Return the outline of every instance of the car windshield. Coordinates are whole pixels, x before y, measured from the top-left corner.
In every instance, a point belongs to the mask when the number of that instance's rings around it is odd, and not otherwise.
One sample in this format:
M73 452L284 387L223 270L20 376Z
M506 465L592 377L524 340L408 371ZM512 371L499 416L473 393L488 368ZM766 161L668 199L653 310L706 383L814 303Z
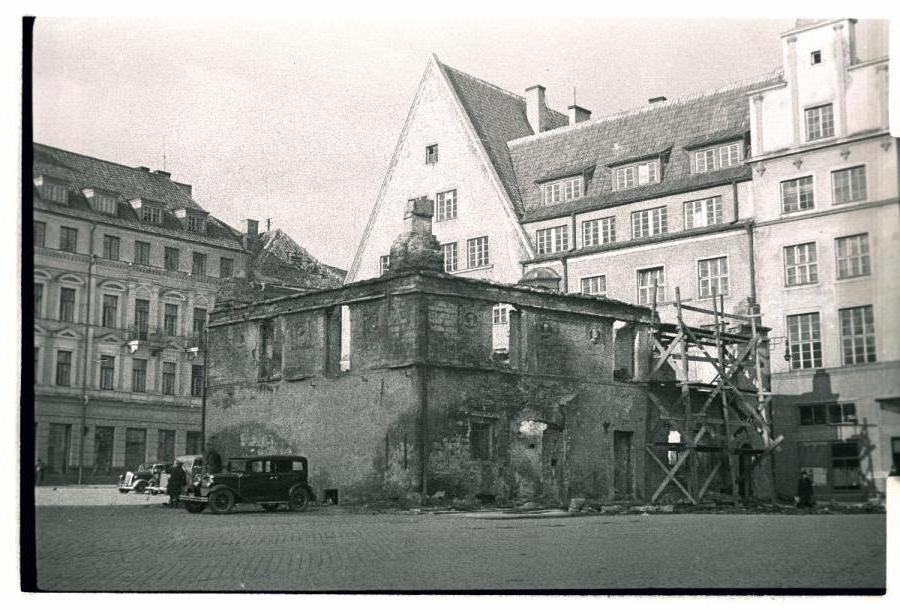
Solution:
M246 461L242 460L233 460L229 462L229 471L235 473L243 473L247 471L246 466Z

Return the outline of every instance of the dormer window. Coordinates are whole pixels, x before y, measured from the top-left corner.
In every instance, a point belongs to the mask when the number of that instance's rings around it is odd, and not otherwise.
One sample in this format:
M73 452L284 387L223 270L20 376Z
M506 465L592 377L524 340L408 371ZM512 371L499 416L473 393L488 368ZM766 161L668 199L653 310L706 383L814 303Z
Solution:
M116 215L117 207L117 198L114 194L97 190L98 189L89 188L82 191L84 195L89 201L92 209L99 212L111 215Z
M34 179L34 183L37 188L39 193L42 198L57 203L64 204L68 204L68 190L65 184L61 181L45 176L39 176Z
M141 217L144 222L160 225L162 220L162 212L161 208L154 206L147 206L145 205L141 207Z
M741 142L734 142L712 147L693 152L694 170L695 173L704 173L739 165L743 158Z
M204 233L205 225L204 219L201 217L193 215L188 215L186 219L186 225L188 230L192 232L199 233Z
M544 205L553 205L579 199L584 195L584 176L576 176L558 180L541 185L542 201Z
M615 190L623 190L648 184L657 183L660 181L660 163L658 159L653 160L615 168Z

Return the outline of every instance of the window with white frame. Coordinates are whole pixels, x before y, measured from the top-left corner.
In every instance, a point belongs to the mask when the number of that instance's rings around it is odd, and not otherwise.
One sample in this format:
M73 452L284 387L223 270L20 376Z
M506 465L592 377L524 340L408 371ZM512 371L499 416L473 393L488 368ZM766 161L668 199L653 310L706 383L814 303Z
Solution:
M436 194L436 221L443 221L455 219L457 216L457 192L455 189Z
M564 251L568 249L568 225L561 225L536 231L536 242L537 254L543 254Z
M203 218L199 216L189 214L186 218L186 222L187 230L192 232L199 233L203 233L205 224Z
M657 303L665 301L665 277L664 268L660 266L637 271L638 289L638 304L651 304L653 299L653 290L655 284L657 287Z
M703 259L698 261L698 276L699 298L708 298L717 295L726 295L729 293L728 262L727 257L715 257L717 258Z
M550 205L562 203L578 199L584 195L584 176L576 176L550 182L541 185L542 200L544 205Z
M142 220L153 224L160 225L162 221L162 211L160 207L143 205L141 209Z
M111 215L115 215L116 211L116 199L112 196L96 193L91 199L92 206L94 210Z
M659 160L653 160L632 165L621 167L615 169L615 186L616 190L622 190L648 184L660 182L660 171Z
M857 307L841 309L839 311L843 359L843 364L847 365L876 362L876 355L873 306L869 305Z
M633 238L647 237L660 234L667 232L667 210L665 206L639 211L632 213L632 234Z
M115 357L111 355L101 355L99 365L99 388L105 390L114 390Z
M810 108L805 110L806 128L807 140L813 140L830 137L834 136L834 127L833 108L832 104L827 104Z
M606 296L606 275L598 275L581 278L581 293L589 295L602 296Z
M696 151L693 153L694 167L694 173L704 173L739 165L742 159L742 146L740 142L733 142Z
M444 265L444 271L448 273L458 271L458 246L457 242L443 244L441 246L443 255Z
M492 307L492 320L494 325L504 325L509 323L509 306L504 304L498 304Z
M615 242L616 237L615 232L615 217L599 218L582 222L583 235L582 240L582 247L588 247Z
M783 213L787 213L805 210L813 209L814 205L814 200L813 179L811 175L799 178L780 182L781 190L782 209Z
M468 269L487 266L490 264L489 245L487 236L483 236L467 240Z
M867 197L867 190L865 166L857 166L832 172L833 202L839 204L857 201L864 201Z
M813 284L817 282L817 252L815 242L801 244L784 247L785 286L793 286L807 284Z
M835 242L837 275L838 280L869 275L871 273L869 252L868 233L837 238Z
M432 145L426 146L426 164L436 164L438 161L438 144L434 144Z
M684 203L684 216L685 228L688 229L721 224L723 220L722 209L722 200L721 196L717 196L700 200L690 201Z
M818 368L822 366L822 346L821 342L819 313L808 313L787 316L788 328L788 352L791 369L799 369Z
M390 270L390 255L381 255L379 261L379 270L381 275L383 275Z

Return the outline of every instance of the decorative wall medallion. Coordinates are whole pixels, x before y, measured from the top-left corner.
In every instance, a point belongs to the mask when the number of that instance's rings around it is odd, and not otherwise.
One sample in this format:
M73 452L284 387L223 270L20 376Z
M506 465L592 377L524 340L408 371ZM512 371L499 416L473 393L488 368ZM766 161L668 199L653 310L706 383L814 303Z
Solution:
M891 140L887 140L883 142L882 141L881 146L884 151L888 151L890 149L892 142Z
M477 325L478 321L478 316L473 312L469 311L464 314L464 322L467 327L473 328Z
M596 344L600 342L601 338L601 330L598 328L591 328L589 334L591 343Z
M798 170L802 165L803 161L802 158L799 158L794 161L793 160L793 164Z
M757 166L756 170L758 175L762 176L765 172L766 168L764 164L761 164Z
M840 156L845 160L850 156L851 152L849 148L844 149L840 151Z

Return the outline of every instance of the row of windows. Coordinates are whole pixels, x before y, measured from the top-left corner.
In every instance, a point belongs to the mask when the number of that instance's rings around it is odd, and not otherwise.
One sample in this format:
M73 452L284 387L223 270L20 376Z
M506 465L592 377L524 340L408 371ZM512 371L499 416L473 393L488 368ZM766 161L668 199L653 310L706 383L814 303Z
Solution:
M715 295L729 295L729 270L727 256L698 260L698 298L709 298ZM637 270L637 300L639 304L652 304L653 286L657 285L657 302L665 302L665 271L663 266ZM581 293L599 296L606 296L607 282L605 275L596 275L581 278Z
M831 172L833 203L840 204L866 200L867 196L867 189L866 170L865 166L857 166ZM814 187L813 176L810 175L780 182L782 213L788 213L810 210L815 207Z
M839 314L842 361L844 365L876 362L876 354L873 306L867 305L858 307L839 309ZM819 312L813 312L787 316L788 332L788 346L787 355L792 369L820 368L822 364L822 344L820 318Z
M857 423L856 407L854 403L832 403L827 404L803 405L799 406L799 415L800 425L821 425L832 424Z
M871 271L870 254L868 233L854 235L835 238L836 279L846 279L870 275ZM818 258L816 241L783 247L783 251L786 286L794 286L818 283Z
M73 253L77 253L78 232L77 228L62 226L60 230L59 250ZM103 235L103 258L116 261L120 260L121 239L117 236L111 235ZM134 243L134 264L150 266L151 243L137 240ZM180 249L165 246L164 251L164 268L169 271L178 271L180 263ZM192 252L192 275L207 275L207 255L203 253ZM46 222L34 221L33 226L35 246L46 247ZM224 278L232 277L234 269L234 259L220 256L219 277Z
M120 302L118 295L103 294L102 298L101 325L107 328L119 328ZM75 323L76 299L76 288L60 287L59 292L59 302L58 321ZM134 327L145 340L150 329L149 318L149 300L143 299L135 299L134 316ZM179 336L179 304L164 303L163 330L166 335L173 336ZM34 309L34 317L39 319L44 317L44 295L45 287L43 283L35 282L33 303ZM192 329L195 334L202 333L205 327L207 318L207 308L193 307L193 316Z
M690 229L721 224L723 221L722 200L720 196L684 202L684 229ZM631 214L632 230L632 238L650 237L668 232L668 211L666 206L636 211ZM596 246L616 241L616 218L611 216L582 222L582 247ZM543 254L564 251L569 248L568 225L558 226L537 230L535 236L537 254Z
M68 350L57 350L56 355L55 386L70 387L72 383L72 368L73 352ZM111 355L100 355L98 389L105 390L116 390L114 384L116 365L116 357ZM132 358L132 369L131 392L147 392L147 359L137 358ZM166 395L176 395L176 377L177 363L163 361L161 369L161 394ZM198 397L202 396L204 382L203 365L192 365L190 391L192 396ZM35 370L37 370L40 356L40 348L36 347L34 355L35 359Z

